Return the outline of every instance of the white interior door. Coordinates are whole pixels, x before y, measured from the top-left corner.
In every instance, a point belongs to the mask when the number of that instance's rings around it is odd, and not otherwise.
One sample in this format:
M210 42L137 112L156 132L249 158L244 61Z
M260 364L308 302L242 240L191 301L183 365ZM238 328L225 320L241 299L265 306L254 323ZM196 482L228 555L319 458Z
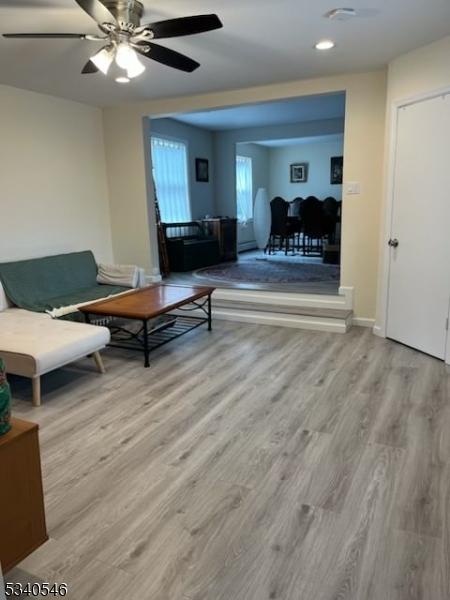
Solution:
M387 336L439 358L445 359L450 295L450 98L448 95L422 101L399 109L394 180L393 211L391 237L389 286L387 325Z

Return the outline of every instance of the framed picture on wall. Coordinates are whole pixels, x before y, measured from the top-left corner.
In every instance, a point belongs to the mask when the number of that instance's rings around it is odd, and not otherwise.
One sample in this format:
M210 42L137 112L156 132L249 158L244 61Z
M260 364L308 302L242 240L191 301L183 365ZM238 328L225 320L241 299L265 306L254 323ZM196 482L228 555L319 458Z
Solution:
M195 159L196 175L196 182L209 182L209 163L208 159L197 158Z
M335 184L342 184L343 178L343 156L337 157L331 157L331 168L330 183L334 185Z
M308 163L296 163L290 165L290 179L291 183L302 183L307 182L308 174Z

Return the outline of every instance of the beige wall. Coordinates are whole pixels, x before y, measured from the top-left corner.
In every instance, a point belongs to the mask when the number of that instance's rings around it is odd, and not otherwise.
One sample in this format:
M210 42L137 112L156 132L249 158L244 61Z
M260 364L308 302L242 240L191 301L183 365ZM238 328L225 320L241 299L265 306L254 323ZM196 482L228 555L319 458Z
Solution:
M386 220L389 186L389 176L391 165L393 146L392 121L397 103L450 87L450 70L449 66L450 48L450 36L447 37L398 57L389 64L388 73L385 147L384 180L384 188L382 208L382 221L380 229L380 271L377 310L377 327L380 332L384 332L384 318L386 299L388 255L386 242L389 236L389 225Z
M450 86L450 70L449 66L450 48L450 35L440 40L415 50L399 57L390 63L388 71L388 98L390 103L395 101L407 99L411 97L441 89Z
M150 150L149 146L144 148L144 124L141 112L129 107L127 110L116 111L113 116L109 110L104 110L104 129L112 234L113 250L116 262L124 264L136 264L145 268L150 274L155 270L157 251L149 238L149 229L154 227L154 215L147 207L146 155Z
M361 196L344 196L342 267L342 285L355 287L355 312L359 318L373 318L375 313L378 263L378 247L381 197L382 193L382 165L385 115L386 75L384 71L328 77L198 96L174 98L105 109L104 121L112 221L113 246L117 260L142 264L150 271L156 268L157 262L154 240L150 241L144 227L154 219L152 207L148 207L145 186L145 168L142 117L148 115L161 115L313 94L343 91L347 92L344 180L361 182Z
M112 249L101 110L73 102L0 85L0 179L1 185L0 208L0 262L76 250L92 249L99 260L112 261Z

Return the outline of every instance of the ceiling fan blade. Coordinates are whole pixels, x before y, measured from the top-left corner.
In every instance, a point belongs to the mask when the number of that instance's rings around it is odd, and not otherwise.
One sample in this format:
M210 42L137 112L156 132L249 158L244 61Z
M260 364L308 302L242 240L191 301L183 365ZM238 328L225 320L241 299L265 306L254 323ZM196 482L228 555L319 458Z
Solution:
M155 39L167 38L192 35L218 29L224 27L218 16L214 14L208 14L171 19L149 24L139 29L147 29L151 30Z
M99 70L94 63L90 60L85 64L85 65L82 70L82 74L93 74L98 72Z
M3 34L3 38L18 39L85 39L85 34L65 33L15 33L13 34Z
M110 23L116 24L116 19L112 13L98 0L75 0L76 3L90 16L99 24Z
M133 44L133 48L141 55L145 57L156 61L167 66L186 72L192 72L197 69L200 65L199 63L180 53L162 46L150 42L146 42L142 44ZM150 50L149 52L139 49L139 46L149 46Z

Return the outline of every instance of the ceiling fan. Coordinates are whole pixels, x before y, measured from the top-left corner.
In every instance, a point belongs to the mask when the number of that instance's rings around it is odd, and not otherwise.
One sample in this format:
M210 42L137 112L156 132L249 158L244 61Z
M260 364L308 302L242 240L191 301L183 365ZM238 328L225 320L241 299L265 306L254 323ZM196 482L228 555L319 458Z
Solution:
M139 59L140 55L181 71L192 72L200 66L198 62L180 53L155 43L151 40L191 35L218 29L223 26L218 16L214 14L201 15L177 18L141 25L141 20L144 10L143 4L137 0L74 0L86 13L96 21L101 33L97 35L70 33L22 33L2 34L6 38L33 39L77 39L95 42L106 42L104 46L87 62L82 71L83 75L101 72L106 75L111 71L118 83L126 83L145 72L145 65Z

